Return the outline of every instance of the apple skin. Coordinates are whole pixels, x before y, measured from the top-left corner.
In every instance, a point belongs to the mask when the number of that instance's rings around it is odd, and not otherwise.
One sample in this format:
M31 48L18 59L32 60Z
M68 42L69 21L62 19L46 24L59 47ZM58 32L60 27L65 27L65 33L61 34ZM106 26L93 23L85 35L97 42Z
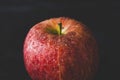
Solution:
M56 18L51 18L47 20L41 22L33 26L29 31L25 39L24 46L24 61L26 69L32 80L91 80L93 79L98 67L98 50L96 41L91 32L84 24L73 19L66 17L60 17ZM58 30L58 23L61 22L62 24L62 34L60 35L56 33L53 32L56 30ZM48 28L53 30L47 30Z

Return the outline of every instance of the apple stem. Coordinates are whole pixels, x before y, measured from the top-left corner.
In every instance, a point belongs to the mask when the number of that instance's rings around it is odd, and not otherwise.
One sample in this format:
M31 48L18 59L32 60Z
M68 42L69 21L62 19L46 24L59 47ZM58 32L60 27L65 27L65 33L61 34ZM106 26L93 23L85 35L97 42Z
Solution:
M59 27L59 35L63 34L62 33L62 23L60 23L62 22L58 23Z

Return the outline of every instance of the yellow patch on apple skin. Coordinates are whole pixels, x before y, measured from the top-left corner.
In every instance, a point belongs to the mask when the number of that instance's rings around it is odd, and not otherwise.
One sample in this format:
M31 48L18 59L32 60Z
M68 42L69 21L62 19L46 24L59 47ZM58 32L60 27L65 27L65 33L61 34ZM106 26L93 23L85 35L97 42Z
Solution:
M48 33L57 35L58 33L59 32L55 29L50 27L47 27L46 30Z

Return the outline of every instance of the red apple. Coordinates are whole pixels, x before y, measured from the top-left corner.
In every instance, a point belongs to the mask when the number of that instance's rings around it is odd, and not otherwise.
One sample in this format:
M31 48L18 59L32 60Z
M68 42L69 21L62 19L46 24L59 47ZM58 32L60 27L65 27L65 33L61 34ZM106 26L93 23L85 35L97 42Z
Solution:
M94 76L97 70L98 62L98 53L96 41L91 32L84 24L73 19L64 17L61 17L57 18L52 18L41 22L32 27L28 33L25 40L24 45L24 61L26 69L33 80L91 80Z

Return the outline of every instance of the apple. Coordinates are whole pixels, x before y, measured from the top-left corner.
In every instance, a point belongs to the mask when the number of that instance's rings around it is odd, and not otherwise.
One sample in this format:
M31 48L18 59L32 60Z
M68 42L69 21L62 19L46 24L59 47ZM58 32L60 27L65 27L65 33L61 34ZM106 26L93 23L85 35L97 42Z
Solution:
M51 18L38 23L31 28L28 33L25 39L24 44L24 49L23 47L24 55L24 61L26 69L32 80L92 80L94 77L96 73L98 66L98 50L96 40L93 35L91 31L82 23L74 19L66 17L60 17L56 18Z

